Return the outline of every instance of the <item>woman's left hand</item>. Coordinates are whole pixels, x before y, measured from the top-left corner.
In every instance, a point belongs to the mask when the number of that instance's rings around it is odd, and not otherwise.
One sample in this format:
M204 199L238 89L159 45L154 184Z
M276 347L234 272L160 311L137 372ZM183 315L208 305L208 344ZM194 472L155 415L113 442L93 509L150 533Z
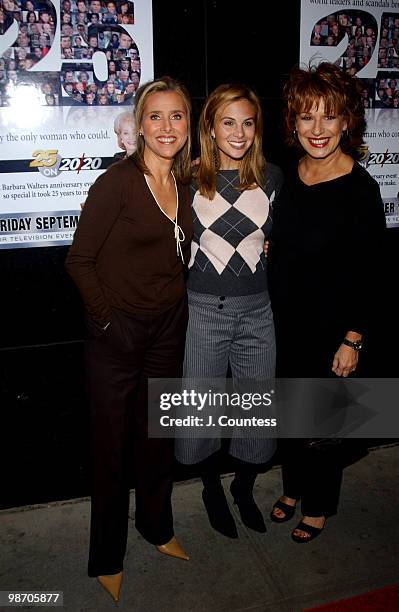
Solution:
M338 350L335 354L332 367L332 371L338 376L347 377L356 370L357 365L359 356L358 352L352 348L345 345L346 344L341 344Z

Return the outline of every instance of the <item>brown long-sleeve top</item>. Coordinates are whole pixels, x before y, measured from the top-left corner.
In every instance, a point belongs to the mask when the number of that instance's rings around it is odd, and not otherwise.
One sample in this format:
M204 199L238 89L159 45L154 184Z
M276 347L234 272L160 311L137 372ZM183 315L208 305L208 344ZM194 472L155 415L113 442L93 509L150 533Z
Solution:
M182 259L177 251L174 222L162 212L150 191L143 175L132 159L128 158L114 164L96 180L90 189L66 262L66 267L81 293L88 314L103 327L110 321L113 309L118 309L128 314L161 313L173 306L184 295L185 287ZM189 247L192 235L192 215L190 205L189 187L178 185L179 206L177 222L184 234L184 240L181 244L185 263L189 258Z

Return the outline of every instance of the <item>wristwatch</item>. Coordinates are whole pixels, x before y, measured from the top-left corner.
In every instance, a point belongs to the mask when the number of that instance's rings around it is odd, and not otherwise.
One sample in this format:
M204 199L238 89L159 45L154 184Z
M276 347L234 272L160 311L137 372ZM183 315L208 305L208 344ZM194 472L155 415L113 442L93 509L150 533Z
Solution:
M352 341L346 338L344 338L343 343L344 344L357 351L359 351L361 350L363 345L361 340L359 341Z

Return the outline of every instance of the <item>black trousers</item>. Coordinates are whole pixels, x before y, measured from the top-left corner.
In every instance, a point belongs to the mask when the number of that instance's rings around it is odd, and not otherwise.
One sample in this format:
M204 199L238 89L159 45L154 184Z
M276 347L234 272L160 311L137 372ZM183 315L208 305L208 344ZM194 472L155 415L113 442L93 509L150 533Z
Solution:
M337 511L343 471L343 465L341 461L339 446L321 449L309 447L306 439L281 439L279 443L282 459L283 493L287 496L301 501L302 514L313 517L334 515Z
M103 332L89 318L87 324L86 360L89 394L91 438L91 520L88 574L94 576L117 573L122 570L127 541L129 497L129 478L133 471L136 494L136 527L146 540L153 544L165 544L174 534L171 502L173 455L173 440L148 438L147 399L147 378L181 378L187 320L187 305L185 297L175 306L160 315L130 316L115 310L110 326Z
M340 446L321 449L309 448L307 439L291 439L287 438L278 440L279 452L281 456L284 495L301 501L302 514L315 517L333 515L337 513L344 465ZM331 370L334 355L339 346L345 331L335 330L332 321L330 327L325 327L315 319L310 320L306 315L296 320L288 313L279 313L277 307L276 326L277 352L277 363L276 372L278 377L295 379L310 378L335 379L335 375ZM331 397L327 396L324 400L321 396L319 406L313 406L312 410L319 410L324 414L327 425L335 403ZM311 414L306 393L301 403L298 399L298 416L301 420L310 418L310 422L318 420ZM338 416L337 431L341 427ZM311 338L321 340L316 344ZM316 435L323 436L322 430Z

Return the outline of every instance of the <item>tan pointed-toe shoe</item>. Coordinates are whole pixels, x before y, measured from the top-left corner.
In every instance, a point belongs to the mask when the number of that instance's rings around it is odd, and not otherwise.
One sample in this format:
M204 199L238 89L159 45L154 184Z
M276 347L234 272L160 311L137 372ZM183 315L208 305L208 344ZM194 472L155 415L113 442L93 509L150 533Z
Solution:
M179 544L174 535L171 540L165 544L156 546L157 550L162 553L170 556L184 560L189 560L189 557Z
M103 575L96 577L101 586L107 591L116 604L119 600L123 573L122 571L117 574L111 575Z

